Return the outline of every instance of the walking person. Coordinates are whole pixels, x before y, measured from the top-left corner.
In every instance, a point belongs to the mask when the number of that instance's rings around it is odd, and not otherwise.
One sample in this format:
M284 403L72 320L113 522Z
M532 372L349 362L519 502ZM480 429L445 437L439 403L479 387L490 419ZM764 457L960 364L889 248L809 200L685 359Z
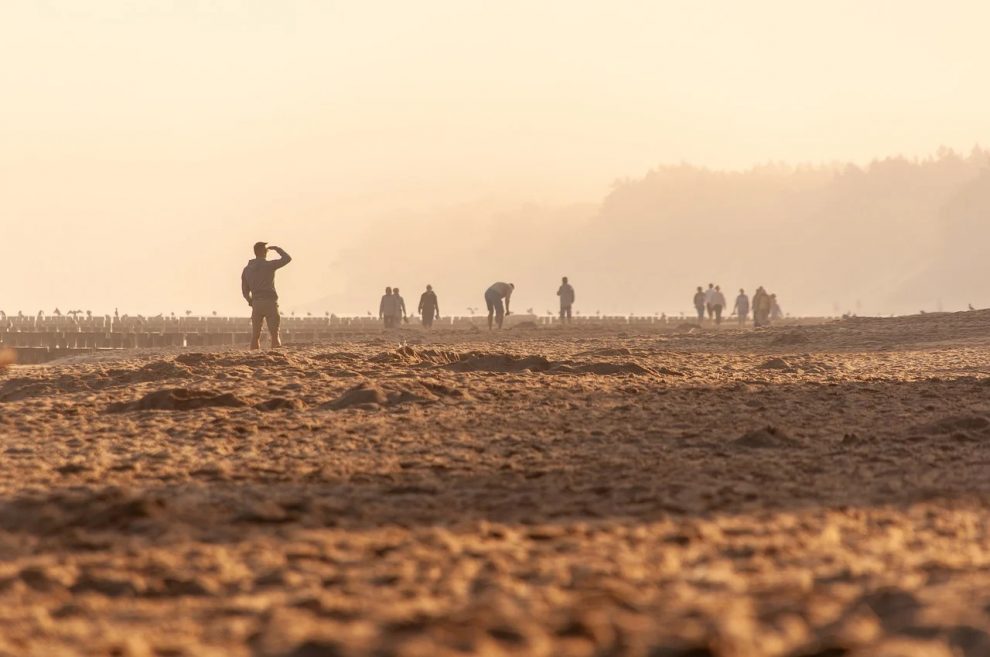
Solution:
M501 282L496 282L487 289L484 295L488 312L488 326L491 331L493 327L493 317L499 329L502 328L504 317L510 313L509 307L511 296L514 290L514 284Z
M713 298L715 293L714 284L710 283L708 288L705 292L705 303L709 321L713 320L714 312L713 302Z
M739 289L739 294L736 298L733 313L737 315L740 327L744 326L749 313L750 301L743 289Z
M385 292L380 301L379 316L383 323L385 329L394 328L395 324L396 306L396 299L391 287L386 287Z
M706 308L706 295L701 286L698 286L693 301L697 313L699 325L703 322Z
M769 316L771 311L772 305L770 297L761 285L753 296L753 317L754 327L760 327L767 326L769 322Z
M407 322L407 314L404 300L399 293L399 288L395 287L393 290L393 295L395 298L395 312L396 310L395 325L397 326L404 322Z
M264 242L257 242L253 248L255 258L249 261L242 272L242 293L252 310L252 328L251 349L260 349L260 338L263 324L267 324L272 348L280 347L281 343L279 330L280 320L277 294L274 283L275 272L291 262L291 256L278 246L269 246ZM276 260L267 260L267 251L275 251L280 257Z
M569 284L567 276L562 278L562 283L557 292L560 303L560 319L563 324L566 316L567 323L571 323L572 313L572 307L575 300L575 293L573 287Z
M726 300L724 294L720 291L720 286L716 286L712 298L711 307L713 312L716 326L720 326L722 312L726 305Z
M418 307L418 312L421 316L423 326L428 329L432 327L434 319L440 319L437 296L433 290L432 286L428 284L425 291L421 296Z
M778 320L782 318L783 314L781 309L778 303L776 293L772 293L770 296L770 302L771 306L770 311L770 320Z

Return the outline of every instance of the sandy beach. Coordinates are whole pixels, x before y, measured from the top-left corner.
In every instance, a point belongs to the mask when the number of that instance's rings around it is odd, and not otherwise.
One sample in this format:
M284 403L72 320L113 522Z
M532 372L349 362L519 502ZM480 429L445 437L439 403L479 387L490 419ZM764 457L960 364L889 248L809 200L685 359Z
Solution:
M747 330L679 327L666 331L612 327L584 330L524 326L501 332L407 329L273 351L173 349L104 353L37 366L13 366L0 376L0 655L154 657L425 657L463 655L686 657L980 657L990 649L990 311L881 319L854 318L810 326Z

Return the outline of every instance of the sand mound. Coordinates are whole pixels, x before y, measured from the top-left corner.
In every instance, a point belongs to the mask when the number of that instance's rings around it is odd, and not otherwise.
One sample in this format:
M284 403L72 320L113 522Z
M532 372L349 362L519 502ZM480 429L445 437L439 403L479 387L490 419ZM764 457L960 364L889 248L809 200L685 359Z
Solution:
M363 410L375 410L386 407L407 403L429 403L437 401L438 397L424 387L418 391L405 388L387 389L368 382L363 382L344 392L340 397L322 406L322 408L333 410L341 410L349 408L355 408Z
M909 440L913 442L924 442L934 437L942 439L949 437L960 442L984 442L990 440L990 418L982 415L960 415L947 417L930 423L917 426L911 430Z
M387 395L384 390L367 382L363 382L349 389L334 401L325 404L325 408L340 410L348 408L377 408L386 405L388 401Z
M588 350L580 352L574 355L581 356L600 356L604 357L619 356L632 356L633 354L632 349L621 347L623 348L601 348Z
M113 487L100 490L81 492L60 492L47 496L18 498L0 507L0 522L7 530L49 532L80 529L95 531L144 529L149 527L166 513L166 501L160 496Z
M358 353L335 351L316 354L310 357L312 360L326 362L351 362L357 360L364 360L363 356Z
M455 352L427 349L415 349L407 344L395 350L380 353L370 358L369 362L382 363L416 365L428 364L433 365L444 365L459 361L466 356Z
M643 375L658 376L656 371L633 362L610 363L605 362L597 363L571 364L557 364L550 371L554 373L604 375Z
M505 354L476 352L464 355L460 360L447 364L445 368L460 372L498 372L503 373L520 372L528 370L535 372L545 372L551 369L552 363L544 357L536 355L530 356L516 356Z
M794 330L777 335L771 340L771 344L778 346L784 346L799 345L808 343L810 340L802 331Z
M415 349L409 346L403 346L395 350L380 353L370 358L371 362L386 364L424 365L437 366L460 372L492 372L507 373L528 371L555 374L632 375L656 376L662 374L680 375L682 373L664 368L662 373L634 362L607 362L577 363L568 361L554 362L541 355L518 356L510 354L485 352L469 352L465 353L428 349ZM583 353L601 355L628 355L632 353L628 348L594 350Z
M130 382L146 382L185 377L191 375L191 370L183 365L168 361L156 361L145 365L128 376Z
M466 400L473 399L468 393L461 389L452 387L442 383L433 381L420 381L422 386L431 393L439 397L448 397Z
M301 400L278 397L262 402L255 404L254 408L261 411L294 410L303 410L307 405Z
M77 367L67 368L61 375L53 376L47 371L36 377L21 377L7 380L0 389L0 402L13 401L62 393L73 393L83 391L95 391L141 383L188 377L192 374L188 368L170 361L159 360L149 363L145 363L137 367L115 368L88 370Z
M752 448L787 449L800 447L801 443L775 427L767 425L767 427L750 431L732 442L732 445L743 448Z
M119 402L110 405L107 410L111 412L124 412L146 410L175 410L180 411L193 410L208 407L243 407L248 406L244 401L229 393L219 394L207 391L177 388L154 391L146 395L140 399L132 402Z
M193 352L191 353L181 354L174 359L176 363L188 366L198 366L217 362L222 359L221 355L213 353Z
M990 428L990 419L981 415L965 415L944 418L935 422L919 427L927 433L944 434L953 433L959 431L966 431L987 432Z
M20 378L7 381L0 390L0 402L6 402L17 401L33 397L52 394L58 392L57 388L48 382L41 380L26 378Z
M794 369L787 361L782 358L772 358L758 366L759 369L770 370L790 371Z

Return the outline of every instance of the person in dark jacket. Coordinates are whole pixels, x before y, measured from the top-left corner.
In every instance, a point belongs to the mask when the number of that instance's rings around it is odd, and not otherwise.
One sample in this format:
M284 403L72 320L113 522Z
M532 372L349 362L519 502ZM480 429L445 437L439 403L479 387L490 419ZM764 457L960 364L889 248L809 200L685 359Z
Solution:
M427 285L426 290L421 296L418 307L418 311L421 316L423 326L427 328L431 328L434 320L440 317L437 297L431 285Z
M560 302L560 316L561 322L565 321L565 316L567 322L570 324L572 315L572 307L575 300L575 292L573 288L569 283L567 277L562 277L562 283L557 292Z
M698 317L699 324L703 322L706 309L706 295L701 286L698 286L696 294L694 296L693 301Z

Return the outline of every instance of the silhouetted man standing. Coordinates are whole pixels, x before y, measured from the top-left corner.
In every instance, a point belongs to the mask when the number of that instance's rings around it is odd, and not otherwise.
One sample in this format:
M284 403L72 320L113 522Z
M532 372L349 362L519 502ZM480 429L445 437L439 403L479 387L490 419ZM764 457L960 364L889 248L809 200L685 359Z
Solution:
M421 296L418 307L418 311L422 318L422 323L424 327L431 328L434 320L440 317L438 306L438 299L431 285L427 285L426 290Z
M488 326L491 331L493 327L493 315L497 324L498 328L502 328L504 316L510 313L509 307L510 303L510 298L514 290L514 284L501 282L496 282L485 291L485 299L488 311Z
M567 277L562 277L562 283L557 292L560 299L560 318L562 323L565 319L569 324L572 316L572 306L575 300L575 293L573 288L569 283Z
M260 337L263 323L267 323L273 349L281 346L279 331L280 319L277 294L274 283L275 271L288 264L292 259L284 250L276 246L269 246L264 242L258 242L253 246L255 258L249 261L242 273L242 294L252 308L252 332L251 349L260 349ZM280 256L278 260L267 261L268 250L274 251Z

